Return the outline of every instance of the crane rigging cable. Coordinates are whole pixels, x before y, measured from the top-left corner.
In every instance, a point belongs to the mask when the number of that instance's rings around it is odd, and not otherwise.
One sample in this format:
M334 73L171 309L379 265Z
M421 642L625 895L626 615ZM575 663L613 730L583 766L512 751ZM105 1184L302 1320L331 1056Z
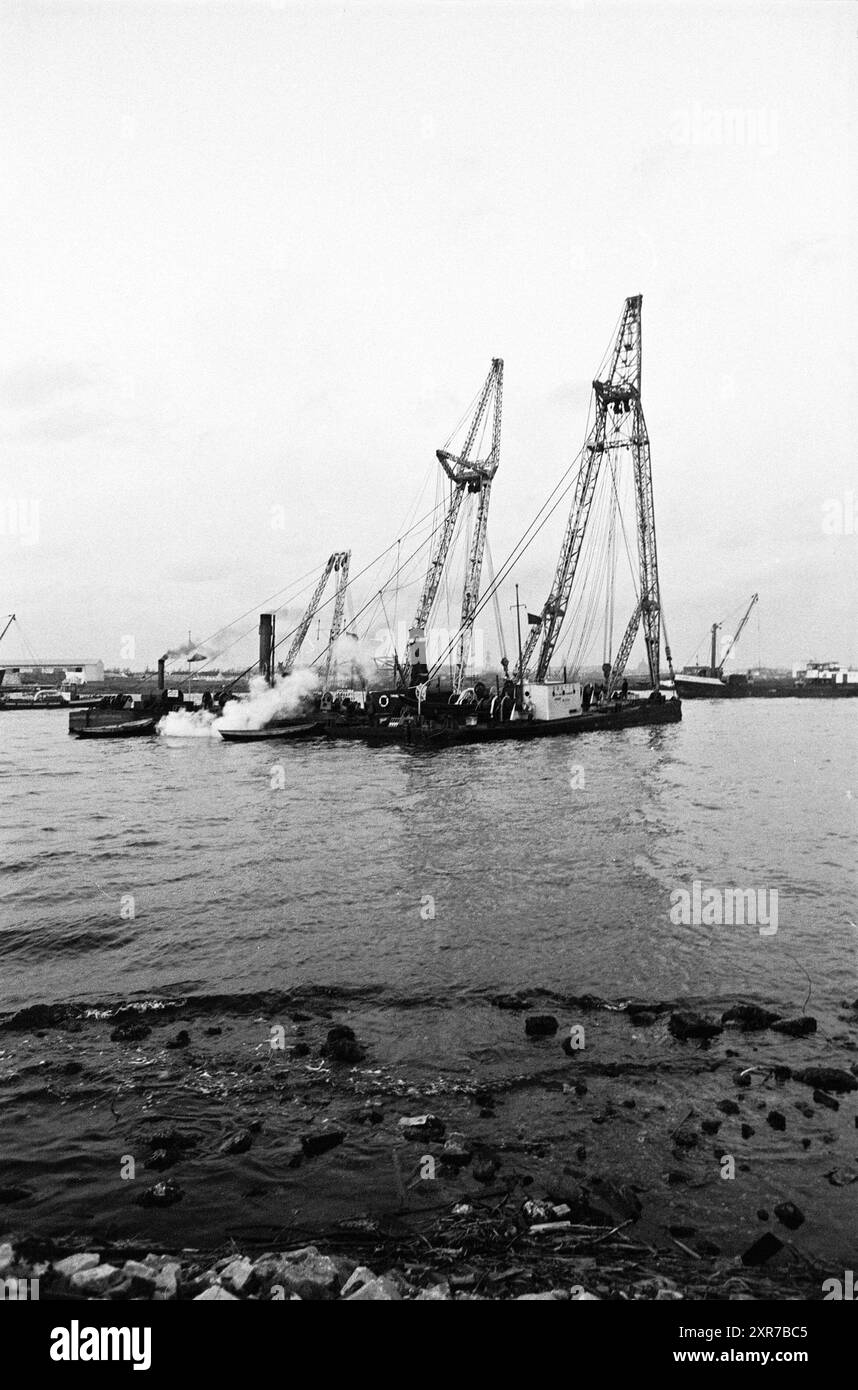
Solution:
M505 559L489 588L480 598L476 607L475 617L481 612L542 530L559 505L563 502L577 482L583 453L583 445L564 472L547 499L541 506ZM425 679L430 680L443 663L448 649L444 650ZM559 490L559 495L547 511L551 500ZM458 632L449 645L453 646L459 636ZM577 472L569 479L572 470L577 468ZM538 521L543 511L546 515ZM528 534L532 529L533 533L528 539Z
M397 544L401 540L424 524L434 513L434 509L424 515L399 537L387 546L356 574L350 578L346 587L350 588L365 574L379 563ZM251 672L258 663L254 661L235 676L225 688L229 689ZM406 563L422 550L423 545L430 543L437 532L441 523L439 523L417 547L408 558ZM298 627L298 624L275 643L274 650L293 637ZM335 594L320 603L318 611L323 609L334 600ZM371 598L360 611L362 613L372 600Z
M640 579L639 597L615 657L607 683L610 694L623 673L639 628L643 633L652 688L658 688L661 644L661 617L649 442L640 396L642 353L641 314L642 297L638 295L627 297L610 353L608 371L601 369L593 384L594 421L580 453L574 496L551 589L538 622L532 626L516 669L518 679L523 681L531 655L540 644L533 675L537 682L545 681L572 595L605 454L622 447L629 449L633 467L637 528L637 551ZM555 503L532 534L516 546L505 564L506 570L519 560L559 503ZM664 647L669 669L673 675L670 647Z
M356 575L350 579L344 588L348 589L353 583L375 565L397 542L393 542L391 546L387 547ZM425 544L430 543L435 534L443 524L442 520L434 529L426 539L420 543L406 560L406 564L417 555ZM255 662L237 675L225 688L229 689L250 672L259 663ZM355 622L378 596L374 592L355 616ZM312 667L325 657L330 645L330 640L325 648L314 658L310 665ZM275 650L295 634L296 628L278 640L275 644L273 650ZM336 594L332 595L319 604L318 612L336 599Z

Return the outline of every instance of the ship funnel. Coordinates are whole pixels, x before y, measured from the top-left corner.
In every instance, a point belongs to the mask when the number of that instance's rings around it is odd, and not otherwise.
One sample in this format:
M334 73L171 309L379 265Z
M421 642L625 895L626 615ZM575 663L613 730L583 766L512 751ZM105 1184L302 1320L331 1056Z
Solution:
M274 674L275 624L275 615L271 613L261 613L259 624L259 671L269 685L273 684Z
M159 658L157 664L157 686L159 691L163 691L165 687L165 670L166 654Z

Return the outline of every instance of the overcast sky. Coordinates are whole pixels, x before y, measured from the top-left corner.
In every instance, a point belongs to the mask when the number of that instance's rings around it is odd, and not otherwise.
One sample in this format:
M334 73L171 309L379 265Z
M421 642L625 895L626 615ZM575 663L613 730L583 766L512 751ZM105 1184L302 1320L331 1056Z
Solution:
M6 4L0 5L0 217L2 462L0 489L0 611L16 611L40 655L101 658L141 666L192 634L200 640L349 545L357 568L388 544L495 354L505 357L504 439L490 527L498 564L582 443L591 380L628 294L644 294L644 404L651 440L663 597L675 658L690 660L705 629L759 591L760 656L784 665L810 657L858 660L855 595L858 536L854 245L858 13L852 4L344 4ZM531 608L544 600L566 517L559 512L521 566L522 595ZM755 620L743 656L757 662Z

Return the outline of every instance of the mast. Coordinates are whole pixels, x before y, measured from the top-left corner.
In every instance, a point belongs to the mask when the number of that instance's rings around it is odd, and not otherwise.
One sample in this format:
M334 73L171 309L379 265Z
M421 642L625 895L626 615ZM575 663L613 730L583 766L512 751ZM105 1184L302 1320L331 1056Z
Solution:
M710 664L710 675L714 677L718 675L719 669L717 659L717 634L721 624L716 622L712 624L711 633Z
M519 585L515 584L516 604L516 613L519 662L518 660L519 682L519 702L522 703L524 694L523 685L524 679L522 659L521 627L520 618Z
M473 625L478 601L492 481L499 465L503 364L502 359L493 359L491 369L481 390L461 454L454 454L445 449L436 450L436 456L453 485L449 504L408 637L407 657L400 670L400 681L404 688L423 680L428 668L426 649L426 630L446 563L465 493L478 494L477 516L469 554L463 592L458 650L453 687L460 688L469 655ZM493 413L491 450L487 458L482 460L470 458L481 425L490 409Z

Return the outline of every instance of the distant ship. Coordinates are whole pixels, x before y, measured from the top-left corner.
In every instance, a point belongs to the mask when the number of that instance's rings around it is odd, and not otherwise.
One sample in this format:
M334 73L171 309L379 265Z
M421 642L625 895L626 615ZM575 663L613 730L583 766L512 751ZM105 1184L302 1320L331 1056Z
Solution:
M661 688L666 693L676 692L681 699L782 698L837 698L858 696L858 672L835 662L808 661L789 676L757 672L724 674L724 667L744 628L759 596L754 593L734 635L726 646L719 661L717 654L719 623L712 623L710 665L695 665L683 667L673 680L661 680Z

